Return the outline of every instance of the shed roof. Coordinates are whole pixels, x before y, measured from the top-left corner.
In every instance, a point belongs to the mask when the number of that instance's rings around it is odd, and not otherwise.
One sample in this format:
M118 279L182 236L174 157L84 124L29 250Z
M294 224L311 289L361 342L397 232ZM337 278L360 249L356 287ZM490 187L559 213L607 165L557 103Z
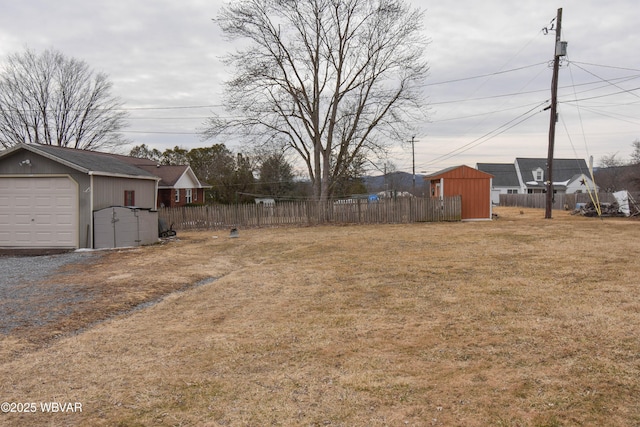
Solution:
M427 175L423 178L426 180L432 180L444 178L459 178L476 179L488 179L493 178L491 174L475 169L465 165L461 165L444 169L437 172L433 174Z

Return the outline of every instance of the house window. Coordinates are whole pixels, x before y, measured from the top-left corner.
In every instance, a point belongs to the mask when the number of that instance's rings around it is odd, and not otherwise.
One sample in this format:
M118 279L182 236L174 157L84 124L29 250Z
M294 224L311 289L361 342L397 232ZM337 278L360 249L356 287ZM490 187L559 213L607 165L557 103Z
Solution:
M180 191L181 190L177 189L175 191L175 201L176 203L180 202Z
M198 200L197 196L198 194L198 190L196 189L193 195L193 200L196 201Z
M518 189L508 189L507 192L507 194L518 194Z
M544 175L544 171L540 168L539 168L534 171L534 175L535 181L539 181L537 182L543 181Z
M192 188L191 190L190 188L185 190L185 200L187 204L192 203Z
M135 206L135 191L131 190L125 190L124 193L124 206Z

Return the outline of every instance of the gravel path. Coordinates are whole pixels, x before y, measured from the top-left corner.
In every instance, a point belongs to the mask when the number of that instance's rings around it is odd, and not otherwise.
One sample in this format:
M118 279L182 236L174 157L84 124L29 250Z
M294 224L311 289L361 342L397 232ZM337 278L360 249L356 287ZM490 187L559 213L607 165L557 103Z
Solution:
M85 301L93 296L77 283L63 283L46 281L48 277L52 277L62 267L69 264L80 264L88 262L101 255L94 252L85 252L81 251L54 255L38 256L0 256L0 334L8 334L17 328L40 326L56 319L72 311L74 303Z

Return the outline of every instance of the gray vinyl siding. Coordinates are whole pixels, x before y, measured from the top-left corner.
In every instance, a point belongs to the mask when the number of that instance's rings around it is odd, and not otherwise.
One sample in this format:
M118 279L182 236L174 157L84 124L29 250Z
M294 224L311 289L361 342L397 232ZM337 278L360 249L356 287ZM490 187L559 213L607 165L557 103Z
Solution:
M135 203L136 207L144 209L155 209L156 180L140 179L100 176L93 176L94 200L94 210L99 210L107 207L124 205L124 195L125 191L134 191Z
M0 160L0 172L4 175L9 175L14 174L18 175L25 174L34 175L69 174L67 175L79 174L86 175L81 172L57 162L33 153L26 151L19 151ZM29 160L30 166L20 166L20 163L25 160Z

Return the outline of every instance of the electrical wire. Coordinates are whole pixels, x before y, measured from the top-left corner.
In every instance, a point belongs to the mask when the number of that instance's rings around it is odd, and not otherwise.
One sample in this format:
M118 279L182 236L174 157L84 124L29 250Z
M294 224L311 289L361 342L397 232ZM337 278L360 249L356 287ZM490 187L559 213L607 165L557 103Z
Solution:
M634 96L639 97L640 99L640 95L636 94L621 87L609 80L603 78L591 72L583 67L582 67L576 63L574 63L574 65L591 75L617 88L622 90L623 92L627 92ZM635 88L637 89L632 89L635 90L640 89L640 88Z
M535 110L548 102L546 99L545 101L538 104L533 108L493 130L454 150L435 158L425 165L430 166L436 163L445 160L467 151L480 145L505 132L524 122L543 110L537 111L531 115Z
M422 84L423 85L416 85L419 87L427 87L440 85L472 80L486 77L490 77L498 75L526 69L538 66L547 64L546 60L545 62L538 63L520 67L507 70L503 70L495 72L474 76L466 77L438 82Z
M578 64L594 66L606 68L616 69L623 70L640 72L640 69L630 68L626 67L622 67L609 65L605 65L590 63L574 61L570 61L574 64Z
M143 111L154 110L168 110L191 109L216 108L224 107L222 104L214 104L210 105L203 105L181 106L155 107L132 107L113 109L115 111L140 111L145 110Z
M533 105L540 105L537 103L526 103L528 104L520 105L515 107L511 107L503 109L495 110L488 112L481 113L465 116L451 118L439 120L433 120L429 123L438 123L450 121L459 120L489 115L502 112L515 110Z
M151 131L129 130L121 130L117 132L119 133L123 133L142 134L155 134L178 135L201 135L201 133L197 132L189 132L183 131L185 132L171 131Z
M640 87L638 87L631 89L627 89L617 92L590 97L578 99L567 101L563 101L563 103L568 103L579 102L589 100L597 99L628 93L638 97L638 95L632 92L634 92L640 90Z
M616 120L627 123L636 125L640 125L640 122L636 120L636 121L630 119L637 119L637 117L627 116L620 115L616 116L612 114L603 112L594 108L586 107L583 104L580 108L598 115Z
M585 148L587 155L589 155L589 149L587 143L586 134L584 128L584 123L582 117L580 106L577 101L577 94L575 90L575 84L574 87L574 97L576 104L577 111L580 125L584 142ZM569 67L569 72L572 83L574 82L574 75L573 77L572 67ZM577 153L576 153L570 138L569 139L574 150L574 153L577 158Z

